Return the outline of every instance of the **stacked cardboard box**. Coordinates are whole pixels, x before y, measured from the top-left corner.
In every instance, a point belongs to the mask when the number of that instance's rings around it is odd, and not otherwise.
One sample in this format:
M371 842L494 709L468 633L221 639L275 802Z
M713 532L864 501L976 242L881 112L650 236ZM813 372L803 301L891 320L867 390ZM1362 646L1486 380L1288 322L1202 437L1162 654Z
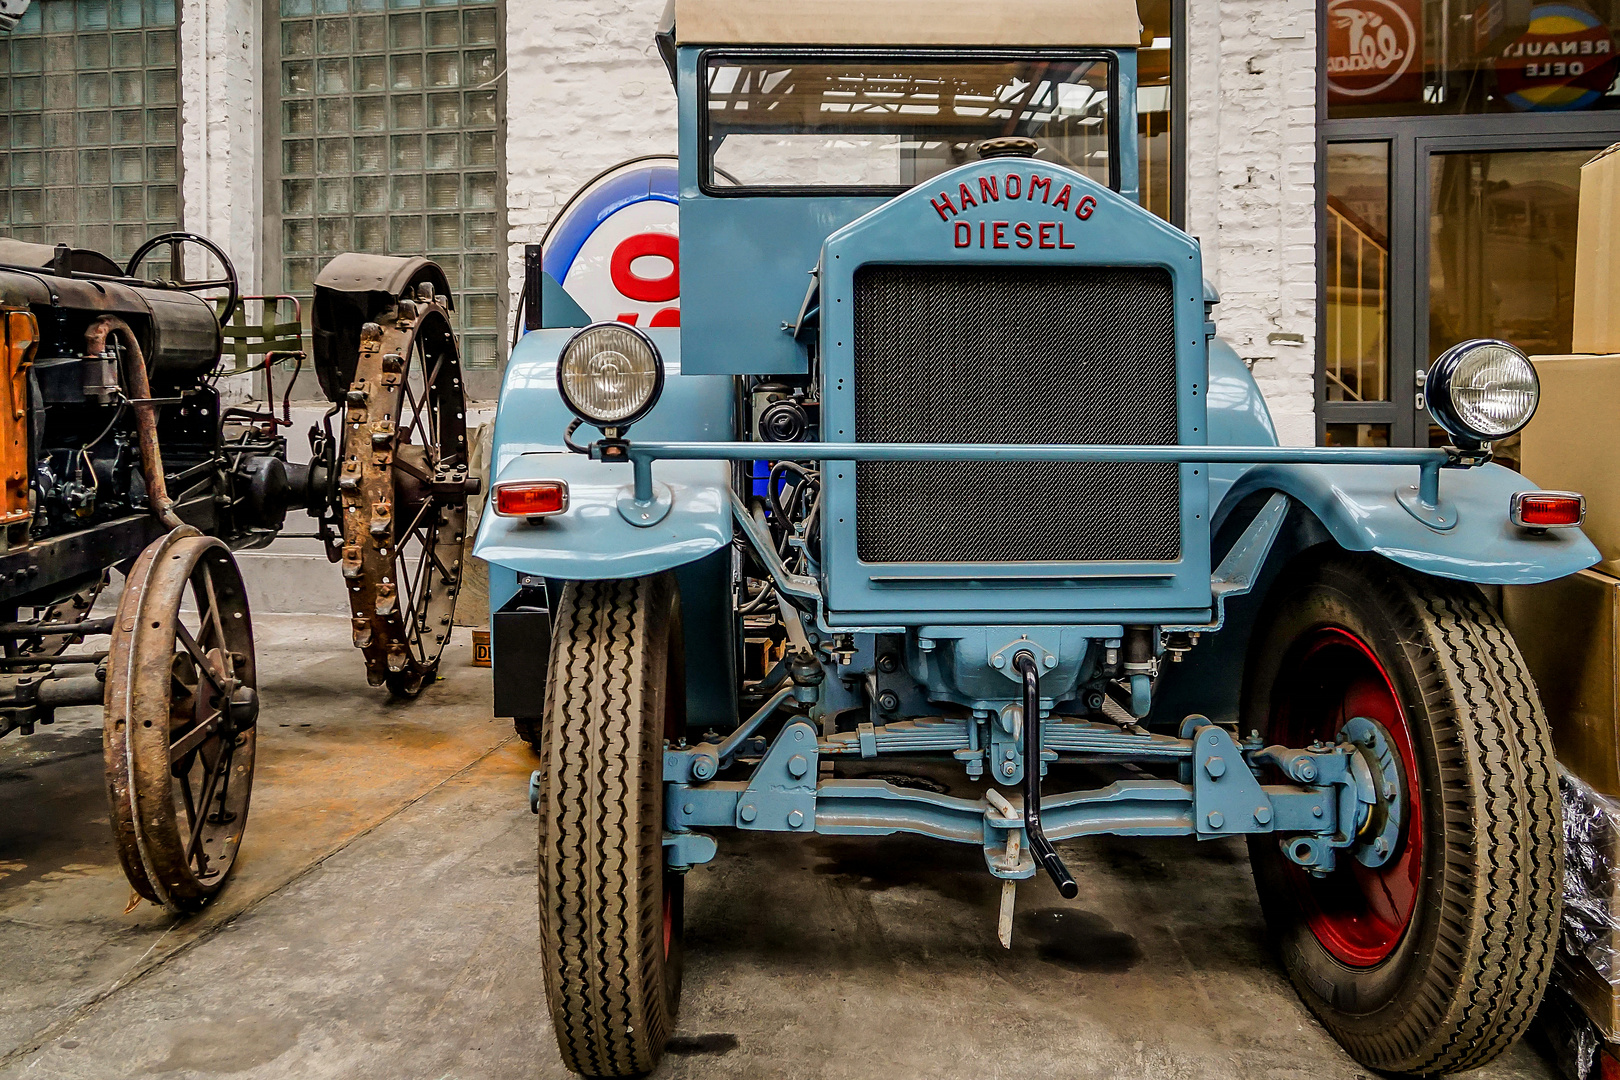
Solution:
M1603 559L1595 568L1549 584L1504 589L1503 610L1538 685L1551 725L1558 759L1571 778L1564 782L1566 861L1566 913L1558 979L1610 1042L1620 1041L1620 468L1620 246L1620 145L1591 160L1583 169L1576 268L1573 355L1532 358L1541 381L1541 407L1521 437L1521 471L1541 489L1577 491L1587 497L1586 533L1599 548Z

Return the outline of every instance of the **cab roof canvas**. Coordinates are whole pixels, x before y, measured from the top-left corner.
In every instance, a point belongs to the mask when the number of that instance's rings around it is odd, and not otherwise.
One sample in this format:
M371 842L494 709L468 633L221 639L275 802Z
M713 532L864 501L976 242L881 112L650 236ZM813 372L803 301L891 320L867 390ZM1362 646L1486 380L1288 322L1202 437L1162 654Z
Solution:
M1135 0L673 0L675 37L680 44L963 46L1092 46L1136 48L1142 41Z

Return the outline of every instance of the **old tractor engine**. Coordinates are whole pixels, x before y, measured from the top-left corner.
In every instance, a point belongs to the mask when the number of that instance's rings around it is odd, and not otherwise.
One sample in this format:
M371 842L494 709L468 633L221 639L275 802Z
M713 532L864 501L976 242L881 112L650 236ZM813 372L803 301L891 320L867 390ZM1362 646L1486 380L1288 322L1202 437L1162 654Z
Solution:
M103 704L110 813L124 869L138 894L178 911L199 908L223 886L242 841L252 782L259 708L251 621L244 583L232 551L273 542L291 510L308 510L342 576L371 683L412 698L432 679L449 632L460 575L469 480L464 397L445 275L427 259L344 254L316 282L312 362L331 409L309 432L309 461L289 463L290 410L224 405L219 387L225 334L240 331L238 281L226 253L201 236L173 232L148 241L124 267L96 252L0 239L0 318L4 355L0 384L0 467L4 474L0 537L0 735L51 723L58 707ZM115 615L96 608L113 569L125 576ZM278 354L270 353L246 370L268 372Z

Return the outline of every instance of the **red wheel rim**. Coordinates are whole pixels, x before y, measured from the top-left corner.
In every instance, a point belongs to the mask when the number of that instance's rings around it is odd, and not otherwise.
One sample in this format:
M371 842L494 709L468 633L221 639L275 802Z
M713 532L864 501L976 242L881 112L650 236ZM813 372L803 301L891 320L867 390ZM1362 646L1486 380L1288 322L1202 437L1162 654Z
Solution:
M676 641L672 638L666 661L667 684L665 690L663 725L664 744L666 748L674 744L683 734L685 711L684 688L684 649L676 647ZM666 868L662 871L661 921L664 959L669 960L675 930L675 875ZM662 795L668 786L661 786L660 805L664 802ZM663 862L663 849L660 847L660 862Z
M662 903L662 920L663 948L665 960L669 958L673 937L674 928L673 909L673 891L668 880L669 875L666 871L663 888Z
M1354 633L1339 627L1321 627L1304 636L1285 663L1274 699L1272 737L1288 747L1302 748L1314 741L1332 742L1345 723L1358 715L1375 721L1387 731L1405 775L1404 829L1392 857L1380 867L1368 868L1346 851L1340 851L1337 868L1325 878L1315 877L1290 862L1285 869L1311 930L1326 951L1345 966L1368 969L1386 960L1398 945L1411 921L1422 879L1423 829L1417 790L1418 773L1410 726L1391 678L1370 647Z

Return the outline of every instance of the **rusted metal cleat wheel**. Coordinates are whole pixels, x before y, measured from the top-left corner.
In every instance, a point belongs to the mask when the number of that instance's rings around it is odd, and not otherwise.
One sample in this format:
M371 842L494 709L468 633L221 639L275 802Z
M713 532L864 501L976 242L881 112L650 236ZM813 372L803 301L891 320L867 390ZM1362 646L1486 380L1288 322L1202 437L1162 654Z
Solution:
M443 299L426 286L412 299L404 298L363 327L354 379L346 397L339 482L344 544L342 562L353 619L354 644L363 651L370 684L387 686L396 697L415 697L433 677L451 630L460 582L468 497L478 484L470 478L462 375L456 342Z
M138 894L175 911L196 911L218 893L234 865L247 820L254 767L258 706L251 622L245 590L236 561L223 542L184 525L145 548L129 574L117 614L108 661L104 748L112 820L123 869Z

